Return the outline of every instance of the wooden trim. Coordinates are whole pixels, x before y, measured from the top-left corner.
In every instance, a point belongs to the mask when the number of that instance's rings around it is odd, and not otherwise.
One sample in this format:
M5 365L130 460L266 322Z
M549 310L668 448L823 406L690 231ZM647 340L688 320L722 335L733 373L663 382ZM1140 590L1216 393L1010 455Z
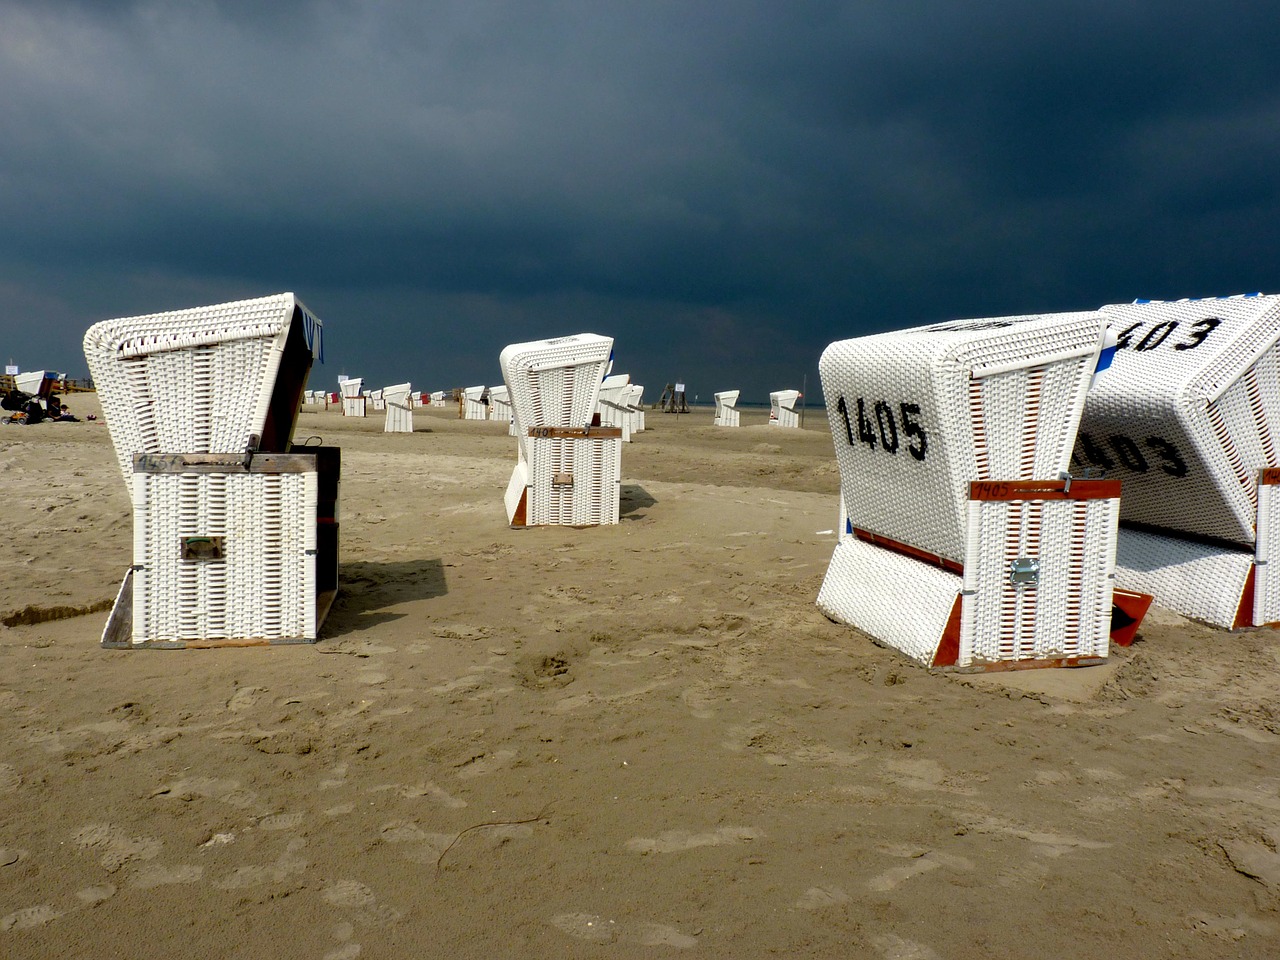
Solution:
M527 526L528 486L522 492L510 525L514 527L522 527Z
M853 533L858 539L873 545L904 555L933 566L939 567L957 575L963 575L963 565L957 562L883 536L858 528L854 528Z
M1280 469L1276 468L1266 468L1259 471L1259 485L1275 485L1280 484Z
M991 673L1010 672L1034 669L1087 667L1101 665L1107 662L1107 657L1063 657L1046 659L1030 660L1004 661L974 664L964 667L941 668L947 672L960 673Z
M1231 629L1240 629L1254 626L1253 617L1255 586L1256 565L1251 565L1248 572L1233 624Z
M542 427L530 427L527 434L530 438L545 439L622 439L622 427L600 427L596 426L580 428L552 427Z
M1112 627L1110 631L1110 639L1120 646L1128 646L1132 644L1141 623L1154 599L1151 595L1117 588L1113 588L1113 596ZM1123 619L1128 619L1130 623L1116 626L1117 612L1123 614Z
M969 486L969 500L974 501L1059 500L1115 499L1121 496L1121 482L1117 480L1096 480L1072 479L1067 490L1067 482L1062 480L1044 481L972 481Z
M313 453L254 453L236 454L211 454L207 453L165 454L135 453L133 459L133 473L163 474L190 473L220 474L243 473L277 474L317 472L317 455Z
M959 655L962 598L957 595L934 657L932 666L937 668L952 667L957 663Z

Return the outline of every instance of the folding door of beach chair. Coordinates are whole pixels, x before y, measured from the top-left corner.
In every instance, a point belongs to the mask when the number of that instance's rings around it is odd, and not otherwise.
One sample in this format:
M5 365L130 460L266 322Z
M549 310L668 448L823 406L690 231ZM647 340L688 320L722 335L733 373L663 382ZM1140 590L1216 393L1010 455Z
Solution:
M462 398L462 406L463 418L467 420L484 420L488 418L488 411L486 405L482 402L485 390L483 384L464 388Z
M394 432L413 433L413 411L411 403L411 384L405 383L384 388L381 392L384 400L385 417L384 432Z
M618 522L621 449L621 427L591 427L601 384L612 351L613 339L588 333L511 345L501 352L500 361L513 409L518 457L505 498L508 520L514 527L557 524L583 526Z
M774 391L770 395L771 407L769 425L774 426L792 428L798 428L800 424L799 411L794 408L801 395L799 391L793 390Z
M180 646L313 641L337 590L337 492L341 461L337 448L293 448L291 442L312 357L322 357L321 324L292 294L102 322L87 331L83 345L123 476L130 489L134 510L134 563L125 579L103 635L103 646Z
M832 343L822 355L820 371L840 473L844 531L818 596L818 605L829 617L852 625L929 666L977 669L1093 664L1107 657L1111 627L1119 483L1065 478L1085 397L1106 341L1105 321L1098 312L957 322ZM1127 642L1145 610L1142 598L1124 598L1133 629L1116 637Z
M623 442L630 442L630 411L623 399L629 385L629 375L618 374L605 377L601 384L597 404L600 426L620 428Z
M1280 471L1280 296L1249 295L1216 299L1134 303L1100 308L1120 336L1112 370L1089 395L1075 452L1077 466L1099 468L1124 483L1116 574L1118 585L1153 595L1157 603L1196 619L1228 629L1280 622L1280 576L1271 577L1280 527L1275 490Z
M740 426L740 413L736 408L740 393L739 389L714 393L715 405L715 415L713 424L717 426L736 427ZM771 423L772 421L772 408L771 410Z
M366 417L367 400L362 389L363 383L362 378L350 378L339 383L339 390L342 400L343 416Z

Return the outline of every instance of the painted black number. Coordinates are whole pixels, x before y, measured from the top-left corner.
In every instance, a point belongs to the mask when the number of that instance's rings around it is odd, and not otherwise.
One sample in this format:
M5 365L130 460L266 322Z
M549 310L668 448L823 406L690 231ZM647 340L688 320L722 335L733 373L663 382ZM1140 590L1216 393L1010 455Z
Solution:
M1180 478L1186 476L1188 472L1187 466L1180 456L1176 448L1169 442L1161 438L1153 436L1147 438L1145 442L1146 446L1160 455L1162 459L1161 470L1171 477Z
M1099 445L1095 443L1092 437L1086 433L1080 433L1078 437L1079 447L1089 464L1108 470L1114 467L1114 462Z
M900 410L904 431L908 437L915 438L915 442L909 443L908 450L917 461L924 461L928 447L927 435L920 423L912 419L912 416L920 414L920 406L915 403L901 403Z
M1204 342L1208 335L1220 325L1222 321L1218 318L1206 318L1195 323L1189 340L1175 345L1174 349L1180 351L1194 349Z
M876 402L874 408L880 441L884 450L891 454L896 454L898 447L898 433L893 411L887 402L881 400Z
M842 395L838 397L837 408L842 416L849 444L852 447L855 443L852 427L850 420L848 408L845 398Z
M1161 344L1178 326L1177 321L1166 321L1155 326L1150 330L1143 337L1134 347L1135 351L1142 352L1153 350Z
M1109 438L1110 444L1122 465L1135 472L1144 473L1148 471L1148 464L1135 442L1127 436L1119 435L1114 435Z
M874 450L876 445L876 439L872 424L867 417L863 398L858 398L857 403L858 433L858 439L868 445L870 449Z

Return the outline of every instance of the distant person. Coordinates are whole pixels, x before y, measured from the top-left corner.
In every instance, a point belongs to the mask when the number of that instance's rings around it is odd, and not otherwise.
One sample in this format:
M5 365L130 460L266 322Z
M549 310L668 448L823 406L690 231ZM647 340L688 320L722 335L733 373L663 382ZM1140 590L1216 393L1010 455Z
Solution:
M58 410L58 414L55 419L62 422L79 422L78 418L73 415L65 404L61 404Z

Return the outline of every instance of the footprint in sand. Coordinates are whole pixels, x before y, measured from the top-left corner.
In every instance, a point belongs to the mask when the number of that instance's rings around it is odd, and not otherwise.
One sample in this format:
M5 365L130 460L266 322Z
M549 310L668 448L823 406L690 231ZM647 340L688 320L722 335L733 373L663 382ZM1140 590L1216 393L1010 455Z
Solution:
M241 787L238 781L198 777L178 780L161 787L152 794L153 797L163 796L184 800L189 800L199 797L214 799L238 809L247 809L257 804L258 800L257 794Z
M116 894L118 888L114 885L109 883L87 887L77 891L75 897L87 906L92 906L106 901Z
M133 861L154 859L159 853L163 845L161 840L148 837L129 838L124 832L109 824L91 824L80 829L72 838L73 842L82 848L100 852L100 864L109 872L116 872L125 864Z
M845 891L837 887L811 887L805 893L795 904L798 909L815 910L842 905L849 902L851 898Z
M302 824L305 816L301 813L296 812L270 815L259 821L258 826L265 831L274 832L294 829Z
M939 955L929 947L907 939L891 934L871 937L871 942L874 948L887 960L939 960Z
M680 830L668 831L661 834L656 838L634 838L627 841L627 849L633 852L644 854L678 852L704 846L715 846L753 841L764 837L763 832L747 827L722 827L712 831L698 833Z
M227 702L226 707L229 711L240 712L250 709L256 705L264 694L268 692L264 687L240 687Z
M400 791L400 796L411 799L427 796L449 809L460 809L467 806L467 802L450 794L432 781L428 781L412 787L408 787Z
M41 926L62 915L46 904L42 904L19 910L0 919L0 931L22 930Z
M1219 843L1233 869L1271 888L1280 887L1280 855L1265 843L1259 840L1224 840Z
M912 847L896 847L882 848L882 852L898 857L906 858L909 862L899 867L892 868L868 881L869 888L877 892L888 892L907 880L939 868L945 867L957 870L970 870L973 866L971 862L965 858Z
M360 955L362 948L359 943L349 943L328 952L323 955L323 960L354 960Z
M7 792L17 788L22 783L22 779L13 766L6 763L0 763L0 792Z
M288 846L275 863L266 865L248 865L235 868L228 876L216 882L213 886L225 890L236 890L271 883L281 882L290 877L304 872L310 864L298 854L306 846L306 841L300 838L295 838L289 842Z
M374 926L384 926L394 922L402 916L401 911L379 904L373 890L363 883L353 880L338 880L327 883L321 891L322 898L333 906L356 910L356 919Z
M468 779L486 775L507 767L517 754L515 750L499 750L467 761L462 765L457 775L458 779Z

